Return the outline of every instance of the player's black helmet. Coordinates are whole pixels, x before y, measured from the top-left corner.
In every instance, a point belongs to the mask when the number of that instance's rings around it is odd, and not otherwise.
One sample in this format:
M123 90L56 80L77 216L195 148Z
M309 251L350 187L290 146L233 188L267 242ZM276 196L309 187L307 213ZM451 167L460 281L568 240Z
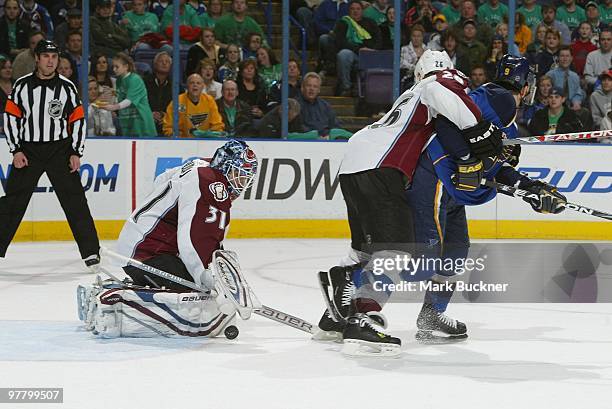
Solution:
M55 53L59 54L60 50L59 49L55 43L49 40L41 39L38 43L34 51L35 55L39 55L43 53Z
M218 170L223 173L228 181L230 193L233 199L237 198L242 192L252 185L258 166L257 158L255 154L245 142L236 140L230 140L221 147L217 149L210 163L210 167Z

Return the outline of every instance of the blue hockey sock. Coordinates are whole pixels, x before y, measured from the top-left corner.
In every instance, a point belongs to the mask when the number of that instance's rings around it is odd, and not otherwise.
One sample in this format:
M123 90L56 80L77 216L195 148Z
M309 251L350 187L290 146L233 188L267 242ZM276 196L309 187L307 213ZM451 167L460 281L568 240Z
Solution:
M448 305L453 294L455 286L454 283L448 285L432 282L433 288L426 291L424 302L426 304L431 304L435 311L442 313L445 312ZM440 287L439 289L435 287Z

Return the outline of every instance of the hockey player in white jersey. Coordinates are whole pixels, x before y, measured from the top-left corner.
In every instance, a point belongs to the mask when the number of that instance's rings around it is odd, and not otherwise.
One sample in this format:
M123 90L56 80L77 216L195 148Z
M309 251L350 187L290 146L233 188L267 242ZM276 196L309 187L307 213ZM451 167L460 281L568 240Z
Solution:
M253 151L243 141L231 140L216 151L210 163L204 160L194 160L165 172L155 179L153 191L132 214L122 229L117 245L117 251L121 256L133 259L193 283L199 287L212 290L208 293L194 293L192 289L163 278L132 265L121 264L131 280L128 286L113 284L109 286L98 285L100 291L95 295L82 293L80 298L81 316L88 328L105 336L151 336L156 335L215 336L233 319L235 310L228 306L222 295L215 295L218 278L214 276L211 264L216 251L221 249L226 230L230 222L230 209L234 200L251 185L257 170L257 159Z
M456 125L462 132L462 146L468 145L473 156L482 158L498 155L502 149L502 132L481 117L480 111L467 94L466 83L457 80L459 75L446 53L427 50L418 61L415 70L417 84L398 98L389 112L377 122L361 130L350 139L339 173L340 186L346 203L351 235L351 252L341 265L319 275L325 291L333 288L333 293L328 295L328 304L333 303L342 316L330 316L330 309L322 316L319 326L325 335L335 332L342 333L343 352L350 354L375 353L394 356L399 353L401 342L398 338L382 333L380 328L386 328L386 318L380 313L381 307L372 296L371 283L360 282L363 270L372 272L371 260L391 254L400 255L414 253L415 232L405 227L412 224L412 212L404 196L404 190L411 180L422 150L433 133L435 120L446 120ZM344 284L353 279L356 289L351 295ZM442 140L448 151L452 152L455 144Z

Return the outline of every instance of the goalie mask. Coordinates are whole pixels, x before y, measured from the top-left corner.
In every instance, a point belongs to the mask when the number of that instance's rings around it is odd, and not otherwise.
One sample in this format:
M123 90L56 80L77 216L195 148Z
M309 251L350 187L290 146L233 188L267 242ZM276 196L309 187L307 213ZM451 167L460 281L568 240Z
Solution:
M494 82L502 86L507 89L520 93L526 85L529 88L523 97L522 103L526 105L533 105L536 91L536 74L533 68L525 57L516 57L507 53L500 60L498 64L496 76Z
M231 199L233 200L240 196L242 192L252 185L258 166L257 158L255 154L245 142L236 140L230 140L221 147L217 149L210 163L210 167L219 170L225 176L228 181Z

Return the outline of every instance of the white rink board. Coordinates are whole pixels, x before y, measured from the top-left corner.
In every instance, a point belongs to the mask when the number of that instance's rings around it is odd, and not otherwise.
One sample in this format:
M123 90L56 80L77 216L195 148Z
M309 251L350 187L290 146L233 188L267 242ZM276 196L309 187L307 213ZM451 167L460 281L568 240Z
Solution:
M238 219L345 219L345 208L340 189L335 178L346 147L345 143L335 142L248 141L260 159L260 173L252 189L235 208L233 218ZM149 140L91 139L87 141L81 178L88 187L87 196L95 219L102 220L122 220L130 213L134 194L136 204L146 195L156 174L173 165L179 165L192 157L210 157L216 148L222 144L222 140ZM607 158L612 152L611 145L548 145L523 146L520 167L530 175L557 182L570 201L604 211L612 211L612 166ZM541 215L534 212L521 200L502 196L487 205L469 208L468 217L473 220L564 220L596 221L591 217L568 211L556 216ZM25 220L32 221L65 220L54 193L49 191L50 182L43 176L38 185L40 192L34 192ZM8 149L0 149L0 178L4 184L11 159ZM132 181L132 167L136 172ZM4 194L4 188L0 185L0 193Z

